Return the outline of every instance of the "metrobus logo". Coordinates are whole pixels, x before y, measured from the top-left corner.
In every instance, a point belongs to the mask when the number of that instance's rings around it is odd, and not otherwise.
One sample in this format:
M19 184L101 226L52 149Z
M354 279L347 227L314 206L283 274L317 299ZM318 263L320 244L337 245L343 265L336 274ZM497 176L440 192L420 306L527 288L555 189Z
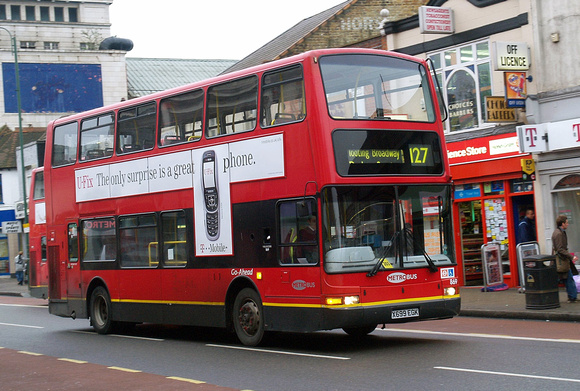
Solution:
M454 278L456 277L455 273L455 269L452 267L448 268L444 268L440 269L440 275L442 279L447 279Z
M292 284L292 288L296 290L303 290L307 288L314 288L315 286L315 282L307 282L303 280L294 280Z
M415 280L418 278L417 274L407 274L399 272L395 272L397 273L392 273L390 274L386 277L387 281L391 282L392 283L401 283L410 280Z

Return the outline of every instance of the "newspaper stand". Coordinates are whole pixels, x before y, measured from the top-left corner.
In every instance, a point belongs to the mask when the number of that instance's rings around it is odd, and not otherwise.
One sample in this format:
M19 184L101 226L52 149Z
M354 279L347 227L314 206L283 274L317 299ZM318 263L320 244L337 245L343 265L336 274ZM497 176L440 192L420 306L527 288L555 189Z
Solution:
M498 291L507 289L507 285L504 284L503 275L502 261L501 259L500 244L496 242L492 242L482 245L481 250L483 268L484 284L485 285L482 291Z

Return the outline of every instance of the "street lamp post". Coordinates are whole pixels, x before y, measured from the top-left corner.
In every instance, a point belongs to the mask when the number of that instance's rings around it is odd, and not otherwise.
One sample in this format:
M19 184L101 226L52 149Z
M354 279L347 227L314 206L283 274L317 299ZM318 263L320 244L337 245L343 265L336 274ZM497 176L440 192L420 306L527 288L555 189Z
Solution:
M22 116L21 113L21 97L20 82L18 60L18 55L16 38L15 34L13 34L7 29L1 26L0 28L9 34L14 55L15 77L16 87L17 105L19 128L20 159L21 167L21 174L24 208L24 214L22 239L23 250L26 256L28 249L26 237L24 231L24 226L28 224L28 208L26 194L26 181L24 160L23 141Z

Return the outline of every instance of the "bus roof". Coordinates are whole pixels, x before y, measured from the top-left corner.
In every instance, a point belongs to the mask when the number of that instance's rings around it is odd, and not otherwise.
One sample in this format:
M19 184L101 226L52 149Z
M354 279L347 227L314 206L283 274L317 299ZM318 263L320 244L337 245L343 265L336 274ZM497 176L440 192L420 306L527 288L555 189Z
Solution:
M391 55L408 60L424 62L424 60L406 54L376 49L360 48L333 48L329 49L320 49L309 51L293 56L281 59L233 72L217 76L207 79L147 95L133 99L112 104L100 107L80 113L77 113L51 121L48 127L69 122L99 114L105 111L114 111L122 108L134 106L142 103L184 92L190 90L217 84L230 80L249 75L256 74L275 68L296 63L304 62L305 59L319 57L324 55L341 54L362 54Z

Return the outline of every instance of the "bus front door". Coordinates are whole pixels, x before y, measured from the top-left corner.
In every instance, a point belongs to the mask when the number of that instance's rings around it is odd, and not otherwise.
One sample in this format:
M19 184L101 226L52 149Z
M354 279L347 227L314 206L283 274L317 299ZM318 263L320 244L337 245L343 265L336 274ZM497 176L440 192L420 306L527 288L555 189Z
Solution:
M65 268L66 276L66 295L71 305L81 305L80 300L82 296L81 289L81 273L78 252L78 236L77 223L71 223L66 227L68 228L67 237L68 237L67 244L67 251L65 259L66 269Z

